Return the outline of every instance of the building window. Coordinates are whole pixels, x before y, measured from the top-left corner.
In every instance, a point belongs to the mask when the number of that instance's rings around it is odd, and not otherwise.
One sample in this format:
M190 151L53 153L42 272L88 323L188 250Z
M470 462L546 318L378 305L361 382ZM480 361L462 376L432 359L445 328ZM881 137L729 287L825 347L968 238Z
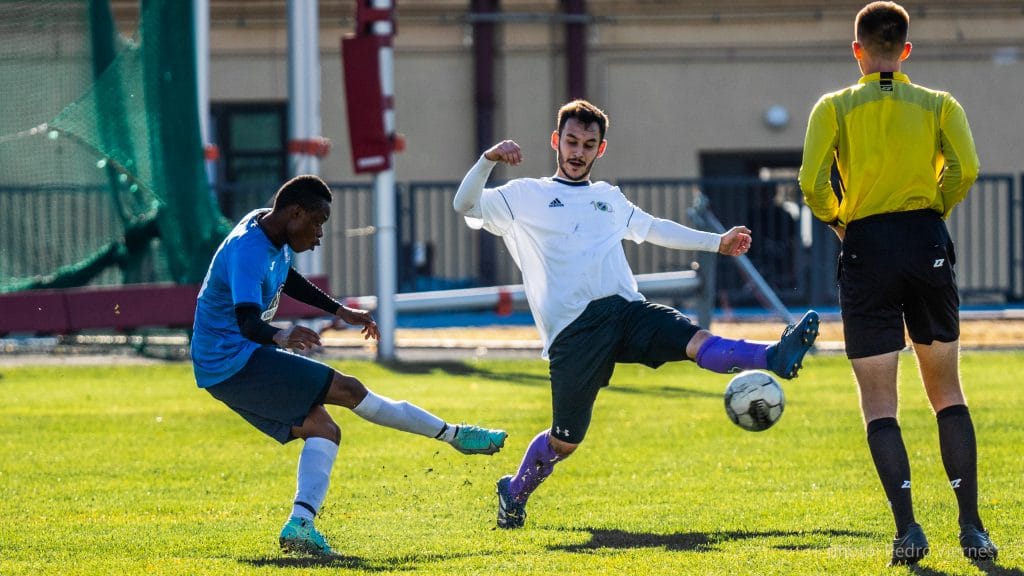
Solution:
M287 176L287 107L285 102L268 102L264 103L211 103L211 113L215 139L220 155L217 165L216 186L219 205L222 212L232 220L236 220L255 208L267 206L274 192Z

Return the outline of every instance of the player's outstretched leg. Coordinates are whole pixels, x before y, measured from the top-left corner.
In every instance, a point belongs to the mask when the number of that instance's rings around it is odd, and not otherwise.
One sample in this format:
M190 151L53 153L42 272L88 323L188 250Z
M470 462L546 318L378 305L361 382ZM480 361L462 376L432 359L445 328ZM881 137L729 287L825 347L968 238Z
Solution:
M819 318L817 313L812 310L807 312L797 324L787 326L778 342L771 344L730 339L711 334L701 344L694 359L699 367L715 372L725 374L734 373L746 370L771 370L784 379L790 379L796 376L801 366L803 357L812 346L818 334Z
M405 401L397 401L368 391L362 401L352 409L354 413L371 422L384 426L441 440L448 443L463 454L494 454L503 447L507 433L502 430L493 430L471 425L450 425L440 418L417 406Z
M802 366L802 361L805 355L813 345L818 335L820 322L819 315L811 309L797 323L786 327L778 343L770 346L767 351L767 364L768 368L782 378L789 379L796 377L799 370Z
M479 454L490 455L499 451L504 445L507 435L506 431L488 429L472 425L461 424L455 426L453 434L449 444L458 451L466 455ZM444 428L438 437L442 436L448 431ZM446 428L451 428L446 423Z

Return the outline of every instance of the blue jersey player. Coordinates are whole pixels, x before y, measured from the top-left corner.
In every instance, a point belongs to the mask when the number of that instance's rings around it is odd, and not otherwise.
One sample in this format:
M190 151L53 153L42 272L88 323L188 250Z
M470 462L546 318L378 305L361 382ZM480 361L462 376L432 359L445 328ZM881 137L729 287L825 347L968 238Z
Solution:
M319 178L308 174L290 179L276 193L272 208L255 210L241 220L217 249L198 297L191 348L196 383L264 433L283 444L298 438L305 440L298 461L297 488L291 515L280 533L279 542L283 550L324 556L333 552L313 521L325 498L342 431L325 408L325 404L342 406L373 423L445 441L464 454L495 454L504 444L506 432L467 425L450 425L442 419L408 402L398 402L370 391L357 378L339 372L322 363L289 351L310 349L321 344L318 333L304 326L280 328L268 323L273 317L282 293L319 308L349 324L361 327L366 339L380 337L377 325L368 312L345 307L316 287L292 267L293 255L317 247L331 211L332 190Z

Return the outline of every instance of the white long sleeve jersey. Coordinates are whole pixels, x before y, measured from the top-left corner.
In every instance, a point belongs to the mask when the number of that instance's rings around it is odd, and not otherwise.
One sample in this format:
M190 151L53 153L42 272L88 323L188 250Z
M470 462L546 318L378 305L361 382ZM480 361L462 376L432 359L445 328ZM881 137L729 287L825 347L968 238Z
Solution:
M465 221L473 228L482 228L502 238L522 274L527 298L542 339L544 358L551 343L560 332L581 314L591 301L616 294L630 301L643 300L625 256L621 241L627 238L639 244L647 237L654 218L627 200L618 188L604 182L571 182L553 178L524 178L513 180L498 188L484 190L477 205L470 212Z

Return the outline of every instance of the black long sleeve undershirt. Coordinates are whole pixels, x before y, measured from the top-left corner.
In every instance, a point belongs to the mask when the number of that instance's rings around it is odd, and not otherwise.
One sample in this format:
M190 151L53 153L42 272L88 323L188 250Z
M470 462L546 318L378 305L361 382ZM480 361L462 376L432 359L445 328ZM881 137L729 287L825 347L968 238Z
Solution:
M261 309L257 304L251 303L243 303L235 306L235 312L236 318L241 334L246 338L260 344L275 344L273 337L280 329L266 322L261 319Z
M334 315L340 307L342 305L322 291L322 290L293 268L289 268L289 272L284 285L283 291L286 295L306 304L313 306Z
M283 289L285 294L301 302L321 309L333 315L342 306L294 269L290 268ZM262 311L256 303L244 303L236 306L235 311L237 321L241 334L246 338L260 344L274 344L273 337L280 329L262 320Z

